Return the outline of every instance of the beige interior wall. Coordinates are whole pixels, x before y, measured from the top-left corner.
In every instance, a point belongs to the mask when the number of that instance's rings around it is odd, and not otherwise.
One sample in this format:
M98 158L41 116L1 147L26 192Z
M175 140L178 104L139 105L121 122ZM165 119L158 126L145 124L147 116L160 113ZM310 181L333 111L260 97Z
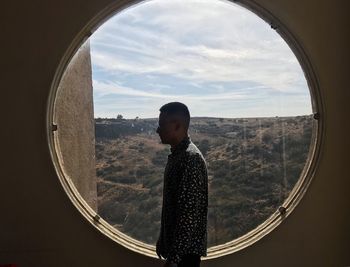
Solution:
M97 185L95 165L95 146L94 125L92 75L90 51L90 44L88 40L79 49L71 60L64 73L60 82L57 92L54 111L54 124L58 126L54 134L57 136L57 141L62 165L68 178L71 179L80 194L90 207L97 211Z
M51 160L46 137L46 107L50 86L61 58L74 37L85 24L112 0L37 0L27 1L21 0L1 2L1 92L0 105L3 117L1 130L2 150L0 189L0 263L17 263L20 267L81 266L134 266L162 266L160 261L128 250L109 239L96 230L78 211L67 196L60 183ZM313 65L318 77L325 107L325 138L319 166L308 192L291 215L276 229L257 243L234 254L220 258L204 261L202 266L350 266L350 261L350 196L350 182L348 153L350 149L348 117L350 113L348 81L349 44L346 39L349 35L348 1L342 0L327 1L323 0L256 0L286 24L303 46Z

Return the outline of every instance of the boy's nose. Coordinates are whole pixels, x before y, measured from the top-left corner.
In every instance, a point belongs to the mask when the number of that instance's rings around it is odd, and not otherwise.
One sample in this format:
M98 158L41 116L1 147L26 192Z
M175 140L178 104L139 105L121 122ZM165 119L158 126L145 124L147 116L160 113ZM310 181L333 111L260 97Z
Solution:
M156 133L159 133L159 125L156 130Z

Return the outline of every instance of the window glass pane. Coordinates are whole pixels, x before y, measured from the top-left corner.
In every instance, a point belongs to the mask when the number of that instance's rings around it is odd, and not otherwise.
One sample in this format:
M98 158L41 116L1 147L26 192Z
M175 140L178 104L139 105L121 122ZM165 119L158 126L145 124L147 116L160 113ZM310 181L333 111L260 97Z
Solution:
M92 125L85 123L73 133L64 134L60 124L70 125L77 124L79 120L62 120L58 127L59 140L70 139L70 142L60 140L62 155L67 151L66 166L71 162L74 166L68 173L81 194L103 219L117 229L138 240L155 245L159 235L162 203L163 173L170 150L169 146L161 144L157 133L159 109L166 102L179 101L185 103L191 111L191 124L189 133L193 142L199 147L208 163L209 181L208 247L225 243L246 234L262 223L282 205L300 178L308 158L314 126L310 93L305 77L296 57L282 38L266 23L256 15L242 7L227 1L209 0L205 1L187 0L152 0L135 5L115 15L100 27L77 53L66 70L66 84L71 84L68 76L84 78L70 91L85 95L85 98L69 93L58 93L58 108L71 100L73 108L81 107L77 114L91 114ZM82 174L82 167L87 161L94 163L94 174ZM84 162L80 154L73 154L73 147L77 151L84 148L85 154L95 155L93 162L88 156ZM64 113L62 108L57 117L72 116L72 111ZM94 147L94 151L83 146L87 139ZM89 64L83 63L81 58L85 58ZM78 175L86 177L74 180Z

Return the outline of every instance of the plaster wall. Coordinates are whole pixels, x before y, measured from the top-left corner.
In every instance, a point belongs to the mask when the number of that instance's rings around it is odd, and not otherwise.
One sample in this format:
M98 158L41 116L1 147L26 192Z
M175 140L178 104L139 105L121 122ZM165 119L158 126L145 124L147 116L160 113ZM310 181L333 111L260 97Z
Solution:
M155 258L147 257L124 248L100 233L81 215L67 196L60 183L52 163L46 137L46 108L50 87L61 58L73 39L86 23L112 0L45 0L20 1L2 1L0 21L2 30L1 54L1 113L3 117L1 132L2 148L0 189L0 263L17 263L20 267L81 266L144 266L162 266L162 262ZM203 261L202 266L210 267L247 266L350 266L350 200L350 182L348 153L350 149L348 117L350 113L348 82L349 75L349 21L348 16L349 2L344 0L305 0L296 2L292 0L255 0L272 13L287 26L304 48L316 72L324 105L324 112L321 116L325 123L325 136L319 164L309 190L292 214L275 230L253 245L234 254L215 259ZM119 3L127 3L127 0L120 0Z
M92 74L91 67L90 48L89 41L86 41L73 57L62 77L57 93L55 107L54 122L57 126L57 130L54 134L56 135L60 153L62 165L67 175L72 181L80 194L90 207L97 211L97 187L95 164L95 147L94 126L93 103Z

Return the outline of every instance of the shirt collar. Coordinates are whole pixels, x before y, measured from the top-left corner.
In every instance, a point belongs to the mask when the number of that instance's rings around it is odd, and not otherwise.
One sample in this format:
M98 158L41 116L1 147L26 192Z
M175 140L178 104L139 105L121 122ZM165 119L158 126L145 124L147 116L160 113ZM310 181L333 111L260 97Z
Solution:
M174 148L172 146L170 149L172 154L178 153L179 152L183 150L186 150L191 141L190 136L188 135L182 139L183 140L179 142Z

